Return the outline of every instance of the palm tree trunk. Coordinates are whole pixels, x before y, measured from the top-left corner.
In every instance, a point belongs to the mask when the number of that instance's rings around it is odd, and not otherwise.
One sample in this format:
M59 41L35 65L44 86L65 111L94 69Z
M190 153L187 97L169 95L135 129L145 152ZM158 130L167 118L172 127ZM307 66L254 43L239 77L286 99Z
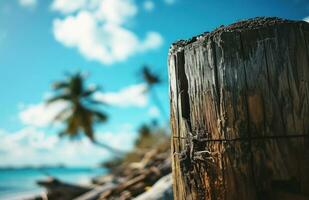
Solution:
M161 115L164 119L164 120L168 121L169 119L163 106L158 96L156 90L155 92L155 88L151 88L151 90L150 90L152 98L154 102L159 109L161 113Z
M125 151L118 149L117 149L106 144L101 142L95 141L97 140L92 140L92 143L101 148L103 148L114 154L115 156L119 157L123 157L125 153Z

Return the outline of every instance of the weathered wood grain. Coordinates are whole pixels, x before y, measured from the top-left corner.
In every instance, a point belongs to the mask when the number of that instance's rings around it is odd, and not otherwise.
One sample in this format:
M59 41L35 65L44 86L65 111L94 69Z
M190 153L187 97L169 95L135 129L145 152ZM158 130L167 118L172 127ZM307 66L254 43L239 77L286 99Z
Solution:
M309 134L309 24L305 22L283 20L276 18L256 18L220 28L210 33L206 33L186 41L180 41L172 45L169 55L169 71L173 164L174 198L178 200L226 199L231 200L309 198L309 138L305 137L296 138L264 139L256 139L250 140L245 138L258 138L270 136L276 136ZM233 139L244 138L236 141L202 141L208 139ZM202 159L196 159L200 151L208 151ZM189 132L196 136L193 142Z

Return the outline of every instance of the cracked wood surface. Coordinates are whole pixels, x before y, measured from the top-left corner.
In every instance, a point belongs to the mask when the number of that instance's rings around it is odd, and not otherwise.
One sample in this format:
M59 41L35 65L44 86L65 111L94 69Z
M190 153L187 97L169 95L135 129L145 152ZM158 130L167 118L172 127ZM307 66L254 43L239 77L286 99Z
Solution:
M178 200L199 200L208 199L215 200L226 199L230 200L265 199L309 199L309 138L295 138L272 140L255 140L228 142L200 142L191 150L186 139L191 131L192 135L208 132L198 139L214 139L223 138L227 139L283 135L292 135L309 134L309 24L305 22L284 20L276 18L256 18L250 20L239 22L226 27L221 27L210 33L206 33L186 41L182 40L172 45L169 55L169 71L172 139L174 192L174 198ZM213 152L212 160L185 161L178 155L193 151L198 152Z

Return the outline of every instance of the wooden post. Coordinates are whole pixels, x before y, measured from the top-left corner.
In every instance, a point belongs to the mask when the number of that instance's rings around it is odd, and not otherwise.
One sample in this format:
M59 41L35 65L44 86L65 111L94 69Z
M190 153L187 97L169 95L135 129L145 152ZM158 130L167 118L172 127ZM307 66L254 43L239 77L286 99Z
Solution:
M292 199L309 199L309 62L309 24L302 21L291 21L274 18L257 18L239 22L226 27L221 27L210 33L206 33L186 41L182 40L172 45L169 55L169 73L173 162L174 200L219 200Z

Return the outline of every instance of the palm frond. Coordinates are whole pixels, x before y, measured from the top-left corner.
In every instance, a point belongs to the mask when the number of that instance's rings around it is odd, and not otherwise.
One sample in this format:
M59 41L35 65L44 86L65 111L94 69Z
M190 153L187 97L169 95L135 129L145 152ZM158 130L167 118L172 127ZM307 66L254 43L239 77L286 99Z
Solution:
M65 100L66 101L71 99L71 96L67 94L61 94L63 95L59 95L51 98L46 101L48 105L49 104L60 100Z
M143 136L146 136L151 134L151 130L149 126L147 124L143 124L138 130L139 134Z
M105 144L99 143L95 140L94 133L94 127L95 123L106 122L108 117L106 113L100 111L93 108L91 104L99 104L108 105L103 102L93 99L92 96L99 88L91 88L85 89L84 82L85 78L82 73L78 73L74 74L69 74L67 80L54 83L53 89L56 90L58 95L51 98L47 100L47 104L62 100L69 102L71 105L65 108L55 116L54 121L61 121L66 125L65 129L60 132L58 136L68 136L71 138L77 138L82 132L87 137L94 143L107 149L115 153L120 154L121 151L119 151Z
M79 131L77 130L79 130L80 120L78 115L74 115L74 114L69 118L68 118L67 122L67 126L65 130L66 134L67 135L71 137L72 138L76 137L77 136Z
M87 98L84 100L88 103L95 105L100 105L109 106L109 104L105 102L101 101L91 98Z
M73 75L70 80L70 91L72 95L77 96L81 96L82 92L83 94L84 86L84 82L83 78L80 73L76 73L78 74Z
M64 121L68 118L71 117L67 115L71 112L71 107L69 106L66 108L65 108L56 115L53 119L54 122L63 121Z
M80 107L79 110L82 114L80 115L81 119L81 127L84 131L85 135L92 141L94 140L93 127L93 115L92 111L87 109L88 108Z
M156 74L152 72L151 71L149 67L148 66L144 66L142 69L142 75L144 80L147 84L151 86L155 84L157 84L161 82L160 77Z
M89 89L88 89L84 91L83 92L81 95L83 97L88 97L94 94L94 93L98 91L96 88L91 89L93 88Z
M94 136L93 129L91 125L86 125L88 126L83 126L83 129L87 137L92 141L94 140Z
M69 83L67 82L61 81L57 81L59 82L55 82L52 84L52 88L56 90L60 89L64 89L69 87Z
M92 112L95 118L98 122L106 122L108 118L106 114L102 112L98 111L91 110L93 111L90 112Z

